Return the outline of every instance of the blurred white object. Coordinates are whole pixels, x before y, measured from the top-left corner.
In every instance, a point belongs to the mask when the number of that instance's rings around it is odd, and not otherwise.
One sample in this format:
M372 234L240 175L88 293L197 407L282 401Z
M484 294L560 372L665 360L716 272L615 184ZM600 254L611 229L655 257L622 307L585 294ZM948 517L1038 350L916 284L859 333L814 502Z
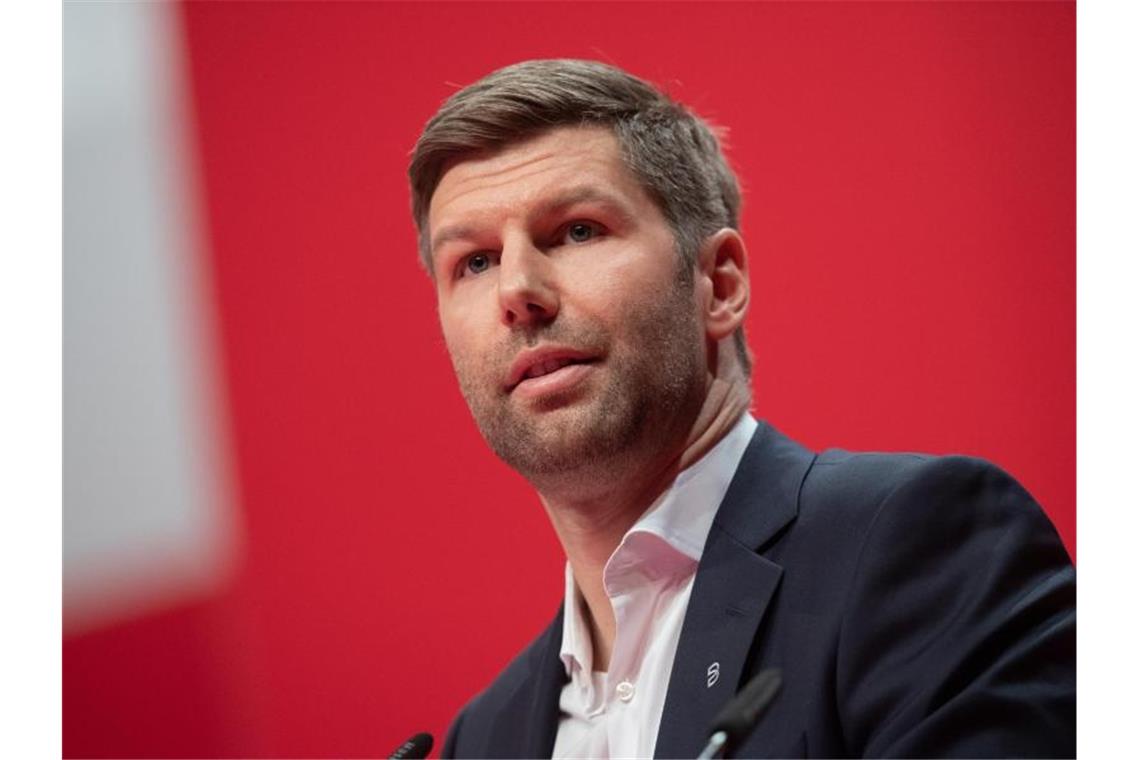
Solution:
M64 632L73 632L216 592L233 564L237 532L229 468L209 295L211 282L196 211L184 50L173 3L64 3Z

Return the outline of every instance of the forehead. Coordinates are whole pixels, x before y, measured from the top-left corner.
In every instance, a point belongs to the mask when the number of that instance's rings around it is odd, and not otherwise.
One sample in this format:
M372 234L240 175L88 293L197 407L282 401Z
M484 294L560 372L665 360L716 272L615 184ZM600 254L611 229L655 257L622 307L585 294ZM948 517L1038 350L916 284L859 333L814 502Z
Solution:
M457 162L445 171L431 199L428 216L429 229L438 229L440 224L458 217L474 214L484 217L533 205L569 186L593 186L619 196L633 207L649 201L648 196L622 160L619 141L609 128L589 126L558 128L487 154L480 154Z

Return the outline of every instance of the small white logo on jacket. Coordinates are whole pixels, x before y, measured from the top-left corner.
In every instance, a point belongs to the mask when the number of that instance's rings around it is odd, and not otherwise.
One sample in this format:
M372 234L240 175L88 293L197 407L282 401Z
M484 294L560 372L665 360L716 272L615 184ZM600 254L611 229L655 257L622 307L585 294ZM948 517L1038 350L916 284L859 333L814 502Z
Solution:
M707 687L710 688L718 682L720 673L720 662L714 662L707 668Z

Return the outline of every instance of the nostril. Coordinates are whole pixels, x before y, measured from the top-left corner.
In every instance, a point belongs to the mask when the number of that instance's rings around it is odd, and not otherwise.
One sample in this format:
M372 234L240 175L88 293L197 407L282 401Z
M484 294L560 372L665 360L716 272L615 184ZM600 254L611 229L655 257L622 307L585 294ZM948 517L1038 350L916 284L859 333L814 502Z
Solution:
M545 322L554 318L557 313L557 309L543 304L540 300L528 300L502 304L502 323L511 327L539 322Z

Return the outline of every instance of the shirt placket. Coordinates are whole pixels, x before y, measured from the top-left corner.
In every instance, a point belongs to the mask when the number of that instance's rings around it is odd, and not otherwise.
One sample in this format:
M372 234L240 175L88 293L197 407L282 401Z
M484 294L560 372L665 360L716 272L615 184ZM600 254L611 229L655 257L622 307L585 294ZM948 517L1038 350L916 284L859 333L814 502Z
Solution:
M640 732L636 730L640 704L637 681L645 642L639 639L646 633L646 621L642 619L647 613L647 600L643 598L648 591L643 579L635 578L640 574L631 568L606 587L615 616L615 639L606 679L605 701L609 707L606 718L607 726L606 730L610 757L635 757L638 753L637 743Z

